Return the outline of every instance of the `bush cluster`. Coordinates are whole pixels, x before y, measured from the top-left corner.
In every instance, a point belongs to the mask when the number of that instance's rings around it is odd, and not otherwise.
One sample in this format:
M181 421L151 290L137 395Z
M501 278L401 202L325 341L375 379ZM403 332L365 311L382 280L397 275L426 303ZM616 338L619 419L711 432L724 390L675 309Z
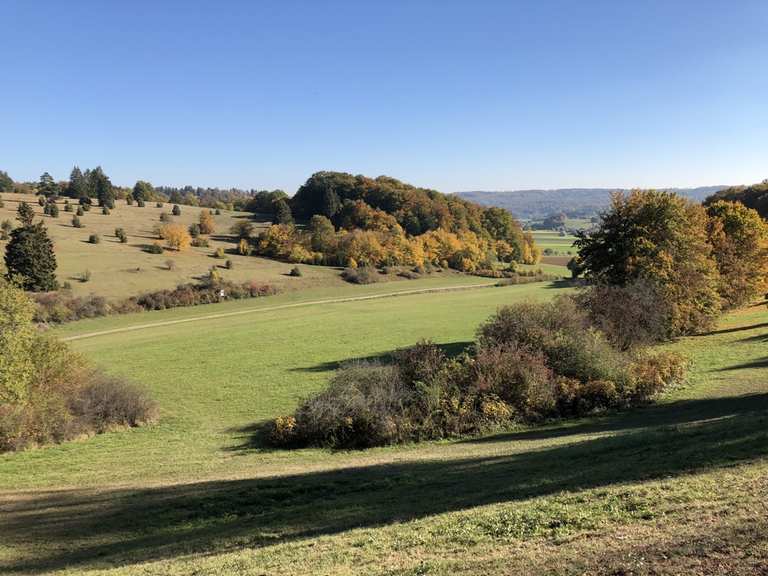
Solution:
M341 367L326 390L305 400L292 416L283 417L270 424L270 441L276 445L291 446L316 445L337 448L357 448L477 433L497 427L581 415L642 404L685 377L686 361L678 355L663 352L653 353L646 350L627 352L612 346L607 336L592 324L588 314L570 296L548 303L526 303L505 307L481 326L475 347L451 359L439 347L427 341L394 354L392 363L356 362Z
M354 268L347 268L340 274L345 281L356 284L368 284L375 283L380 281L380 276L377 270L371 266L364 266L366 267Z
M274 295L279 290L271 285L252 282L238 284L218 279L212 282L208 280L197 284L183 284L174 289L153 292L115 302L109 302L103 297L91 294L83 297L74 295L67 291L32 294L36 307L33 320L40 323L57 324L81 319L136 312L197 305L217 302L227 299L240 299ZM220 296L223 289L224 295Z
M33 323L34 303L18 288L0 280L0 403L0 451L17 450L33 446L63 441L124 426L136 426L154 421L157 417L156 405L141 389L125 381L104 375L88 366L82 358L70 351L66 345L35 329Z

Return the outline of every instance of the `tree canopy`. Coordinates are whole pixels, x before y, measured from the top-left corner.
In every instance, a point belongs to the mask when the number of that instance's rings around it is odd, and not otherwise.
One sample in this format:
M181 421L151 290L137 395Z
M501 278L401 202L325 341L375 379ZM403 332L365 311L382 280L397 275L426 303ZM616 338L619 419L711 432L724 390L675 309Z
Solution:
M768 179L760 183L748 186L738 186L725 189L707 198L704 203L707 206L721 200L732 202L738 202L749 208L755 209L762 218L768 219Z
M35 224L28 224L11 231L10 240L6 247L5 262L7 273L6 277L10 280L16 281L26 290L35 292L56 290L58 286L55 274L57 265L52 242L43 223L39 222Z
M692 333L709 328L719 312L718 272L707 233L708 217L703 207L670 192L634 190L628 194L614 194L610 209L603 214L599 227L592 232L582 233L576 243L579 250L579 262L587 278L599 283L624 286L641 279L659 287L665 301L670 304L669 335L675 336Z

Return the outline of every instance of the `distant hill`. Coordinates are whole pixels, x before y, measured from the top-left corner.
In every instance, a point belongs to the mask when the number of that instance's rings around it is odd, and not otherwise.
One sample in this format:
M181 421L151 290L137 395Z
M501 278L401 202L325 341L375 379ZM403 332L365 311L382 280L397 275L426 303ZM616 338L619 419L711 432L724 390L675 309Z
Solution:
M508 210L516 216L523 219L540 219L552 214L562 212L573 218L587 218L595 215L609 204L611 192L627 190L616 188L563 188L561 189L538 189L507 191L476 191L456 192L458 196L481 205L502 207ZM694 188L670 188L664 190L670 190L699 202L727 187L723 186L707 186Z

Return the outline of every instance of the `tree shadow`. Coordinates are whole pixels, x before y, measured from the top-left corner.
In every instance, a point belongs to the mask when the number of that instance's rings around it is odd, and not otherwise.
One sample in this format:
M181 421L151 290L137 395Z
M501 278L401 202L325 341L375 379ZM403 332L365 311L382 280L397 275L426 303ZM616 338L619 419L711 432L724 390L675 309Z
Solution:
M726 334L753 330L768 327L768 322L759 323L750 325L742 325L730 328L721 329L695 335L698 337L708 336L722 334Z
M766 394L749 398L690 401L688 409L712 417L701 420L678 422L673 416L680 409L673 404L659 409L671 411L664 427L616 429L617 434L511 454L497 454L470 458L411 461L256 479L212 481L142 489L68 490L44 493L2 502L3 516L0 537L8 547L20 546L29 551L27 558L14 559L6 554L0 562L0 571L41 573L64 568L119 566L192 554L216 554L244 548L256 549L321 535L331 535L355 528L381 526L494 503L515 502L552 494L669 477L739 464L768 456L768 416L765 410Z
M347 363L362 362L371 362L390 363L393 361L396 351L390 351L382 353L350 358L348 357L343 359L324 362L316 365L293 368L289 371L308 373L318 373L335 371L343 365ZM449 358L457 356L471 347L475 343L470 341L456 342L436 344L443 352Z
M734 365L721 368L716 371L720 372L732 371L746 369L768 368L768 357L766 357L761 359Z

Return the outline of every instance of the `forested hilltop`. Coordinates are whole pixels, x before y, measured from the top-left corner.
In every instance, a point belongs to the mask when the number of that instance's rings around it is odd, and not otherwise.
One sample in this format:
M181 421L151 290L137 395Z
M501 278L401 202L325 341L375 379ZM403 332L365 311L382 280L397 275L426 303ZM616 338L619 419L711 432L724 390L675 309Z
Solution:
M276 223L259 238L257 249L259 254L288 261L347 266L353 268L360 266L435 265L471 272L492 267L496 261L532 264L539 260L540 254L530 233L524 233L519 223L506 210L494 207L484 207L455 196L413 186L387 176L373 178L336 172L318 172L310 177L290 200L278 199L275 203ZM309 223L303 228L293 225L293 216Z
M756 210L764 219L768 219L768 180L764 180L760 183L747 186L736 186L722 190L713 195L706 200L704 204L708 205L720 200L734 202L738 202L749 208Z

